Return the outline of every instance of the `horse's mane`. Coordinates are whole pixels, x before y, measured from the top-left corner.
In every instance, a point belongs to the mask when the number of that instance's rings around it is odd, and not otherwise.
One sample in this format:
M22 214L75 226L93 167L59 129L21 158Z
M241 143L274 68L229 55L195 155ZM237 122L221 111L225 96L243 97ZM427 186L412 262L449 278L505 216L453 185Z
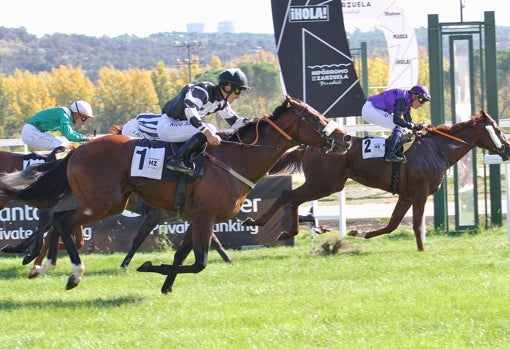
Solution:
M220 131L216 133L224 140L228 140L237 141L237 136L242 137L247 131L256 126L258 122L257 118L251 120L243 126L236 131ZM282 104L275 108L270 119L274 120L284 113L288 111L291 106L286 99Z
M491 117L482 110L477 114L473 115L467 120L462 122L458 122L452 125L450 125L442 124L435 127L437 129L444 132L453 133L465 128L469 128L474 126L480 120L489 117Z

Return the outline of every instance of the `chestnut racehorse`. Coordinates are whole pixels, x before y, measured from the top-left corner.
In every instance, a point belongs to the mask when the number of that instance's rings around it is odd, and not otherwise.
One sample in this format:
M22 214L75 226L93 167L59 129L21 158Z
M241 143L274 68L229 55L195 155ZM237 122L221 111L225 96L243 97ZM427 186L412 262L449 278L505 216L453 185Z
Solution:
M164 293L171 292L176 276L181 273L198 273L206 268L214 223L226 221L238 213L247 194L288 149L299 144L346 150L350 145L350 137L321 114L303 102L288 96L284 102L269 116L254 120L225 139L220 146L207 148L201 159L203 163L200 173L189 180L186 186L185 201L182 216L190 221L190 225L174 255L173 264L154 265L148 260L137 269L142 272L156 272L167 276L161 290ZM55 213L53 222L54 232L51 236L50 246L47 259L40 272L55 268L59 235L68 251L72 263L73 271L66 284L66 290L76 287L82 279L84 266L74 245L70 233L74 227L91 223L122 212L131 193L135 193L149 206L177 213L174 204L178 182L167 179L160 180L130 175L132 158L138 140L116 135L109 135L90 141L76 149L54 168L40 176L30 179L22 174L1 180L2 194L26 201L37 200L73 193L78 199L77 208ZM195 262L189 265L183 265L184 260L193 249ZM29 185L21 189L9 184L9 180L13 183L24 181Z
M413 207L413 225L418 251L424 251L422 239L424 210L427 197L438 191L448 169L475 147L479 147L498 154L506 161L510 156L510 145L494 119L482 110L478 115L472 116L470 120L458 123L451 126L442 125L435 128L429 128L425 134L417 136L415 142L406 153L407 163L400 165L400 176L395 194L398 194L398 200L387 226L377 230L367 232L351 231L349 235L368 239L383 234L389 234L396 229L410 207ZM250 218L245 221L245 225L263 226L278 209L290 203L292 222L290 231L281 233L279 240L286 239L299 233L298 208L300 204L322 198L343 190L348 177L367 187L378 188L388 192L393 192L392 183L392 164L385 162L383 158L362 159L362 150L370 139L353 137L351 148L343 155L322 153L301 148L286 153L269 173L276 173L286 169L292 172L300 168L305 175L305 182L299 187L290 191L283 191L273 205L257 219Z

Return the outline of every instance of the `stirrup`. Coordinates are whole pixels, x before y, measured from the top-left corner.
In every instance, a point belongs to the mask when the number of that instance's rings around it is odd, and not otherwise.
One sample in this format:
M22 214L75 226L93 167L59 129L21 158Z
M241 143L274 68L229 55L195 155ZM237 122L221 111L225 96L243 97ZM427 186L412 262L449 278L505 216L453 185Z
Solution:
M178 161L174 159L172 159L165 165L167 169L174 171L180 172L185 174L191 176L193 175L194 171L193 169L186 166L183 161Z
M387 162L402 163L406 163L407 161L405 157L403 156L399 156L395 154L394 155L390 155L386 157L385 156L385 161Z

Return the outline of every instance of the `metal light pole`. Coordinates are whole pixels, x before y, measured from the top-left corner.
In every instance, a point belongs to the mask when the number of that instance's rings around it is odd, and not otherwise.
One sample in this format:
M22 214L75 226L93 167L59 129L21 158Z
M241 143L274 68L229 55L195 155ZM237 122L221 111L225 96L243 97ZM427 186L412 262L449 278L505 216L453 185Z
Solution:
M192 64L196 64L195 63L199 64L200 63L200 59L192 60L191 57L191 50L194 49L198 49L201 45L201 43L197 41L187 42L189 41L186 41L182 42L176 42L173 47L180 48L186 48L187 50L187 59L185 59L185 63L187 63L188 67L189 82L191 83L192 77L191 68ZM177 60L178 65L180 62L180 60Z

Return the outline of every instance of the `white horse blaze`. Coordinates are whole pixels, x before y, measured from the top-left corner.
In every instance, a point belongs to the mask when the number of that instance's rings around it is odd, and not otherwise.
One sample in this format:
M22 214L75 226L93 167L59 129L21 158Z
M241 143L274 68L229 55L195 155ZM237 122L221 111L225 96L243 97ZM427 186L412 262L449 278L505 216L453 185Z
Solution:
M487 125L489 126L485 126L485 127L489 134L496 148L496 149L500 149L502 147L502 143L501 142L497 136L494 129L492 125Z

